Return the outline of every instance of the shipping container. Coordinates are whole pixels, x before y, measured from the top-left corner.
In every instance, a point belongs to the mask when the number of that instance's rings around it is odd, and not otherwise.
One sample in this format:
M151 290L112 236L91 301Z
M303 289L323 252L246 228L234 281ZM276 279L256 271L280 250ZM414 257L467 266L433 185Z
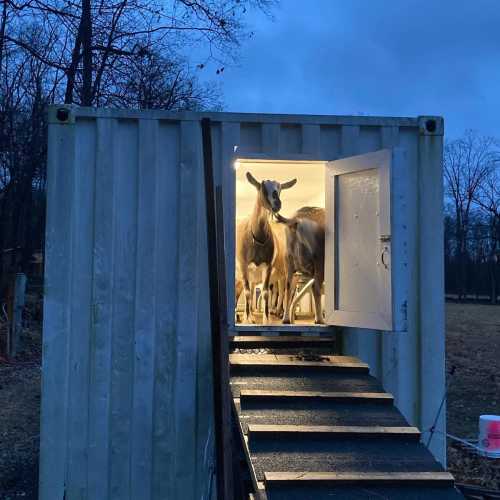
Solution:
M357 356L369 364L373 375L395 396L396 405L411 424L420 428L427 444L431 426L436 429L428 448L445 465L445 407L440 410L445 390L442 145L443 119L432 116L401 118L357 116L323 116L118 110L55 106L49 109L49 134L40 476L40 500L213 498L215 485L211 342L201 119L210 118L216 184L222 184L226 251L227 300L231 331L259 328L235 325L235 256L236 182L239 169L254 165L282 165L284 178L293 175L294 165L323 165L327 220L325 298L326 323L342 333L342 353ZM357 244L353 244L352 220L359 221ZM328 331L330 326L310 326L308 330Z

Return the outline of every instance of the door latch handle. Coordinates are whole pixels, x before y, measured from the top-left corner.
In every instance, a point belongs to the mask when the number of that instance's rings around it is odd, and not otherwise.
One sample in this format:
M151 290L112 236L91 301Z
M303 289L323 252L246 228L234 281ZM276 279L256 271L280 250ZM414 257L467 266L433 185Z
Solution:
M391 240L391 235L380 235L379 239L381 240L379 241L386 243L386 242L390 242Z
M386 246L385 246L381 254L381 261L385 269L389 269L389 264L388 260L390 260L385 256L389 256L389 248Z

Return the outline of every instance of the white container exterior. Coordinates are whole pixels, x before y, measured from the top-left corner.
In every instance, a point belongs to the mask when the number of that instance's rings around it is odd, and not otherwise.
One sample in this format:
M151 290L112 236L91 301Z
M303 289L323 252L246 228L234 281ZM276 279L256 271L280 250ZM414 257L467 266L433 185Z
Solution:
M234 269L234 237L235 183L233 163L235 156L282 158L327 161L397 146L407 149L412 162L408 219L410 280L407 334L387 334L344 328L344 354L356 355L370 364L372 372L395 397L396 403L410 423L421 428L426 443L445 389L442 191L442 120L436 117L437 129L429 133L424 126L428 117L410 118L268 115L221 113L180 113L72 108L68 122L58 123L55 107L49 111L49 157L41 433L40 500L100 499L210 498L214 493L211 364L203 172L200 119L211 117L215 180L223 185L229 278ZM429 449L445 464L445 408L443 408ZM228 280L229 312L234 304L234 281Z

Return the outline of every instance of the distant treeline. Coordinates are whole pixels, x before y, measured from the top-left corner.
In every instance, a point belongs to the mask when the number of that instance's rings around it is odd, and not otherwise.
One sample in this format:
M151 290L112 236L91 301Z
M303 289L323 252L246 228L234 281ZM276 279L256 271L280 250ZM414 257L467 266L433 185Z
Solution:
M472 235L467 242L467 250L461 262L457 249L457 242L454 229L457 222L448 214L445 218L445 276L446 294L452 298L472 300L487 300L495 303L499 300L500 288L500 266L498 262L498 253L491 255L491 248L496 242L496 238L490 238L488 225L478 221L471 230Z
M444 240L446 293L454 295L458 299L481 298L496 303L499 294L500 272L500 154L499 143L495 138L482 136L472 131L467 131L462 138L446 142L444 156L445 205Z

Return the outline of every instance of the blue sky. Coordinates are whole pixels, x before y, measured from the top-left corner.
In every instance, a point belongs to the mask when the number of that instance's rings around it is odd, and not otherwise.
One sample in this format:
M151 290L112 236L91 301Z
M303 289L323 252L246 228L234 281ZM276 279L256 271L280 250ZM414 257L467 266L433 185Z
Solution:
M447 137L456 137L469 127L486 134L500 136L500 0L453 1L379 0L283 0L274 11L274 21L259 13L251 13L246 20L256 35L243 43L238 65L226 68L220 80L224 96L225 109L229 111L325 114L355 114L405 116L436 114L445 116Z

